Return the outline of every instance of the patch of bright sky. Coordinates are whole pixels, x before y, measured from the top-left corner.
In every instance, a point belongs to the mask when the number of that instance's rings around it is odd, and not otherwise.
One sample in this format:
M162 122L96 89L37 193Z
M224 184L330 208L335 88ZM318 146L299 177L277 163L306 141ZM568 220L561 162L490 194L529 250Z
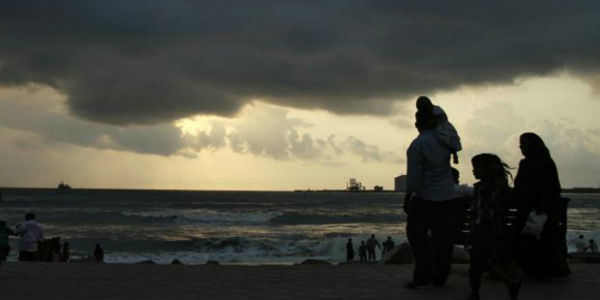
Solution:
M462 163L456 167L461 170L463 181L470 183L475 182L470 170L469 157L477 151L502 153L504 159L513 166L518 165L518 161L521 157L517 146L519 134L526 131L539 130L545 120L568 125L581 130L600 129L600 124L597 120L597 114L600 110L600 100L589 85L582 80L567 73L563 73L550 77L534 77L517 79L512 85L475 87L465 86L455 90L431 95L433 101L444 108L452 121L461 133L465 146L480 141L485 144L463 151ZM298 129L304 133L309 133L315 138L325 138L334 134L338 140L353 136L378 147L383 151L392 151L402 156L411 141L416 135L416 130L410 126L414 117L414 101L399 102L399 114L394 116L352 116L338 115L322 110L305 110L290 108L280 108L287 110L289 118L296 118L312 125ZM319 166L321 174L337 175L334 180L328 180L319 184L309 179L314 175L309 175L314 169L310 162L302 162L303 167L297 166L291 169L300 174L294 181L302 187L324 188L322 187L339 188L339 183L343 178L357 177L369 185L380 184L391 187L391 178L405 172L405 164L389 165L383 166L378 162L364 163L345 157L345 167ZM179 121L184 130L207 130L213 117L197 117L192 120ZM489 122L501 131L490 128L490 132L472 130L473 121ZM257 101L250 109L262 109L271 105ZM259 158L247 156L239 160L240 165ZM394 119L402 121L409 126L400 127L393 124ZM563 181L575 186L580 181L569 178ZM284 165L294 162L280 162L276 164ZM263 166L271 165L267 158ZM271 180L267 185L272 186L276 182ZM516 120L524 123L509 124ZM244 118L244 110L238 116ZM554 149L558 154L562 149ZM241 154L231 153L232 157Z

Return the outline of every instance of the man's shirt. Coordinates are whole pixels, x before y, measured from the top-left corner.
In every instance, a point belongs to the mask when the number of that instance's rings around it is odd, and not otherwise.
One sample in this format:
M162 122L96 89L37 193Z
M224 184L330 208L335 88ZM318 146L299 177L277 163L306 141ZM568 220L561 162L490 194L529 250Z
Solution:
M43 235L41 227L33 220L29 220L22 225L17 229L17 233L21 235L19 243L19 247L20 251L24 251L33 252L37 251L37 243L43 240Z
M418 137L413 140L407 151L407 192L424 199L435 201L443 201L452 199L454 196L454 184L452 178L450 163L450 150L445 146L436 138L434 129L429 129L420 133Z

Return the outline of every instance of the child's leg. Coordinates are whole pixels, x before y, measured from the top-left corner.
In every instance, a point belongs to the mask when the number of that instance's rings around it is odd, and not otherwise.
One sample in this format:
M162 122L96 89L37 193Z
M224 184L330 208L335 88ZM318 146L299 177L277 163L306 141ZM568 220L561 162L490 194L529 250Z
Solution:
M487 258L487 254L476 251L481 249L473 249L476 250L471 252L471 256L469 272L469 283L471 288L472 294L479 294L480 289L484 271L485 271L488 263Z
M493 230L490 228L473 228L471 232L471 242L472 247L470 251L471 256L469 274L469 281L471 289L471 294L469 299L479 299L479 292L481 285L483 274L488 268L490 259L492 255L493 240L492 242Z
M502 279L506 284L508 288L511 299L517 299L521 284L520 280L516 276L516 259L513 259L506 261L502 265L494 264L491 267L492 271Z

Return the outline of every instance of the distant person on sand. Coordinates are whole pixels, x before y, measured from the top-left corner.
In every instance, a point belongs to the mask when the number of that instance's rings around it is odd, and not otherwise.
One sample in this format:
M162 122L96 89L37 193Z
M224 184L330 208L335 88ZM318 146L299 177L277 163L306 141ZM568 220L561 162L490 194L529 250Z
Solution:
M376 239L374 234L372 234L370 238L367 241L366 247L367 247L368 256L368 260L369 262L373 262L376 261L376 256L375 247L377 247L381 248L381 246L377 239Z
M407 235L415 260L413 279L405 283L403 287L412 289L425 285L433 284L440 287L444 286L450 272L453 247L458 232L456 218L459 207L454 200L454 188L450 164L450 149L436 138L436 123L432 121L433 114L417 110L415 126L420 134L412 142L407 151L407 189L403 208L407 215L406 229Z
M583 235L579 235L579 237L575 243L575 245L577 252L585 252L587 247L585 242L584 237Z
M19 248L20 249L19 256L19 261L38 261L38 243L44 240L42 229L35 221L35 214L31 213L27 213L25 216L25 223L17 226L16 234L20 235Z
M393 241L390 236L388 236L386 241L385 241L381 244L383 245L382 254L382 259L384 255L389 252L395 247L395 243Z
M435 137L449 149L452 154L454 164L459 164L457 152L462 149L460 138L454 126L449 122L446 114L442 108L433 104L429 98L425 96L420 96L416 102L417 109L419 112L423 112L432 116L431 121L435 129Z
M348 242L346 245L346 261L349 262L353 261L354 257L354 251L351 237L349 240L348 238Z
M8 227L6 221L2 220L0 220L0 263L7 260L6 259L9 254L11 249L9 245L9 236L12 235L18 235L12 229Z
M61 256L61 261L64 262L68 262L70 255L69 242L66 242L63 244Z
M593 239L590 239L589 242L589 246L585 249L589 249L589 252L597 252L599 251L598 246Z
M360 246L359 247L359 252L360 260L361 262L366 261L367 261L367 255L366 246L364 241L362 241Z
M454 186L454 196L455 198L468 197L472 197L473 195L473 188L465 184L461 185L460 182L460 172L455 168L451 168Z
M519 265L526 274L542 278L548 276L564 277L570 273L567 262L566 229L559 227L559 220L565 213L566 207L561 196L561 188L557 168L548 149L541 138L534 133L527 132L520 136L520 149L525 158L520 161L519 168L514 183L514 194L518 210L517 222L518 228L523 229L530 214L541 215L546 213L547 219L539 238L522 234L519 241Z
M97 243L94 250L93 257L94 259L98 261L103 262L104 256L104 252L102 248L101 248L99 243Z
M505 217L509 209L513 207L512 192L508 184L508 166L501 161L499 157L493 154L480 154L472 157L473 173L475 178L479 180L475 185L473 202L471 208L471 229L467 244L471 256L469 274L469 280L471 288L471 293L467 300L480 300L479 293L483 272L490 269L506 282L511 299L517 298L521 283L515 277L516 261L515 249L517 238L516 228L506 226Z

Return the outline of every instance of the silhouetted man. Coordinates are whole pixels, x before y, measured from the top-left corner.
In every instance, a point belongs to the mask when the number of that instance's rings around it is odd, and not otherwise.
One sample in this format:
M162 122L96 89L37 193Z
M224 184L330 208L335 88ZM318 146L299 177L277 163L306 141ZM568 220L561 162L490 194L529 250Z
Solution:
M430 112L419 110L416 115L416 121L415 125L419 134L412 142L407 151L407 191L404 204L404 209L408 216L406 228L407 236L415 258L413 280L406 283L405 288L415 288L432 283L437 286L444 286L450 271L453 243L456 238L456 217L457 211L453 201L454 195L454 187L450 164L450 150L436 138L434 129L436 125Z
M360 260L361 262L366 261L367 261L367 255L366 246L364 241L362 241L360 246L359 248L359 252Z
M597 245L593 239L590 239L589 242L589 246L586 248L589 249L589 252L598 252L599 250Z
M63 262L68 262L68 261L70 257L70 251L69 242L65 242L63 245L62 249L61 260Z
M347 262L349 262L353 261L354 256L354 252L353 248L352 239L348 239L348 243L346 245L347 254L346 259L347 257Z
M103 262L104 256L104 252L103 250L97 242L94 252L93 257L98 261Z
M9 236L12 235L17 235L12 229L8 227L6 221L2 220L0 220L0 264L4 261L5 261L9 254L11 249L9 245Z
M376 261L376 257L375 248L376 246L380 248L381 248L381 246L379 242L375 239L375 235L373 234L372 233L371 238L368 239L366 246L368 253L368 261L372 262L375 261Z
M452 178L453 176L454 190L454 196L455 198L459 198L472 197L473 195L473 187L471 187L465 184L461 185L459 180L460 176L460 172L456 169L455 168L451 168Z
M19 261L38 261L38 243L44 239L42 229L35 221L35 214L31 213L27 213L25 216L25 223L17 226L17 234L20 235L19 248Z
M382 243L383 247L383 253L381 254L384 254L392 250L395 246L395 244L391 238L391 237L388 236L386 241L385 241Z
M586 246L585 242L584 237L583 235L579 235L579 239L575 242L575 246L577 250L577 252L585 252L586 250Z

